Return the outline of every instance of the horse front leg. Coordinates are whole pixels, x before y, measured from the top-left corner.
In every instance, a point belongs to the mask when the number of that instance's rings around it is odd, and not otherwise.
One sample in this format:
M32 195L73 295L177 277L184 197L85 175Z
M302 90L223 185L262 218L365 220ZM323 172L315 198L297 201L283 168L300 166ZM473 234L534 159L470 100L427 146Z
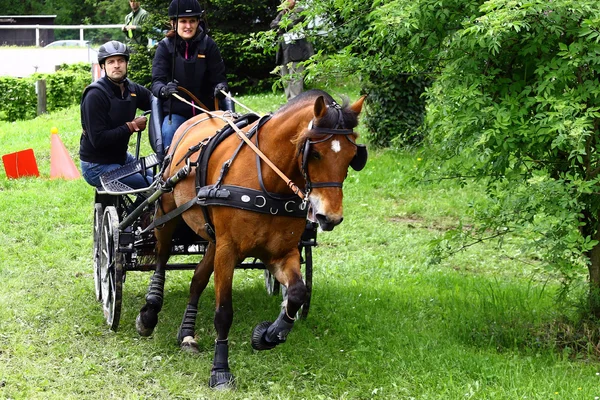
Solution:
M158 322L158 314L162 308L164 296L164 287L166 275L166 266L170 255L172 238L176 227L176 221L171 221L163 227L154 231L157 239L157 263L155 271L151 278L146 298L146 303L141 309L136 319L136 329L139 335L143 336L147 336L151 335Z
M177 336L178 342L182 350L195 353L199 352L197 341L195 339L195 326L199 299L207 285L213 272L214 266L215 247L214 243L209 243L203 258L196 268L190 286L190 296Z
M228 359L228 336L233 320L232 289L234 269L238 261L231 258L231 254L222 247L216 250L214 269L214 281L216 302L216 306L214 318L214 325L217 332L217 338L215 342L215 350L209 385L210 387L218 390L235 388L235 379L229 368Z
M287 287L287 297L282 304L281 312L275 322L264 321L256 326L252 333L251 346L257 350L269 350L286 341L287 337L293 326L296 314L305 301L307 291L306 286L302 279L300 271L300 257L297 251L280 263L275 263L275 274L277 279ZM276 265L280 265L279 269Z

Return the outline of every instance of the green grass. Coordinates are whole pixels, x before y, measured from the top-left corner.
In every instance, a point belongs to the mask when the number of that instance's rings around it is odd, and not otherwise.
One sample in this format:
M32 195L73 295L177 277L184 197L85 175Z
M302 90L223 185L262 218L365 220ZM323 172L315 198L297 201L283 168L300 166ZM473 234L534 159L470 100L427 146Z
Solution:
M0 148L2 154L33 147L42 177L9 181L0 172L0 398L15 399L371 399L593 399L600 394L600 368L591 356L559 342L560 309L554 304L559 282L528 265L512 261L491 244L481 245L436 265L429 264L429 241L468 216L467 202L483 200L476 185L460 188L450 183L413 183L410 178L420 166L416 154L389 151L371 152L368 166L360 173L351 171L345 185L345 221L332 232L319 233L319 246L314 252L313 298L308 319L297 323L285 344L269 352L254 352L250 346L250 331L258 322L275 319L281 298L266 296L261 271L237 271L234 284L235 319L230 335L230 364L239 382L237 391L218 395L207 388L215 335L213 324L214 295L211 284L201 300L197 328L201 353L195 357L179 351L175 337L186 302L191 271L168 271L165 303L156 332L149 338L138 337L133 321L143 302L150 273L130 272L124 285L123 313L118 333L108 331L99 304L95 302L91 260L92 240L93 190L83 181L49 180L50 127L55 126L76 163L80 130L78 107L30 121L0 124ZM276 109L283 101L281 94L241 98L253 109L263 112ZM358 93L350 88L352 100Z

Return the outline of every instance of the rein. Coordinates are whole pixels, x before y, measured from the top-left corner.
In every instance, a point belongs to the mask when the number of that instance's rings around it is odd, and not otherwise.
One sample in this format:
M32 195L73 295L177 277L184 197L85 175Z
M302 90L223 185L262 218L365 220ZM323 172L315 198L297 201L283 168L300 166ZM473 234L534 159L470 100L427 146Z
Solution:
M198 104L200 109L208 109L208 107L202 102L191 92L187 89L181 86L177 86L177 89L188 95L192 100ZM215 105L218 105L218 103L215 103ZM217 109L219 108L217 107L216 107Z

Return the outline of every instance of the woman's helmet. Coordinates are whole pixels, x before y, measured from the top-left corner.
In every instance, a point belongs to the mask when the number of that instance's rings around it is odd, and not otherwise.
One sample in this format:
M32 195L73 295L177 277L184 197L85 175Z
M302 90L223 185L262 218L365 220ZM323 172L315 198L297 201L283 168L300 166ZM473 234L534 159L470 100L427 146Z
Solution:
M197 0L173 0L170 4L168 10L168 14L171 19L174 19L180 17L200 17L203 13L202 8Z
M113 56L124 56L127 62L129 60L130 54L128 49L126 45L118 41L113 40L106 43L100 46L98 53L98 64L103 65L106 59Z

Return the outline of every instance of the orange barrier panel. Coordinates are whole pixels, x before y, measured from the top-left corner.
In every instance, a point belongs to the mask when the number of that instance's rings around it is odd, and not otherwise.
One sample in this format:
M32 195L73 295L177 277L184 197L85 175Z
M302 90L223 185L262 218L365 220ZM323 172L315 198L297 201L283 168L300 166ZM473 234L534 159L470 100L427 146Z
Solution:
M39 177L39 173L35 156L33 149L26 149L18 152L7 154L2 156L2 159L7 177L10 179L15 179L28 176Z

